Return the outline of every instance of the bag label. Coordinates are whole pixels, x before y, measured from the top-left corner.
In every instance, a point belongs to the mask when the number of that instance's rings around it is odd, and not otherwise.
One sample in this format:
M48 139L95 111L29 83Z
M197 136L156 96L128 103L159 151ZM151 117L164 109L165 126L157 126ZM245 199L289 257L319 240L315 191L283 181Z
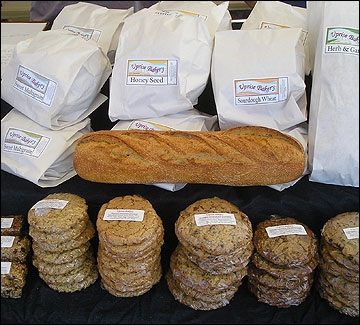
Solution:
M52 208L53 209L57 209L61 210L62 209L66 206L69 201L62 200L56 199L45 199L47 200L42 200L37 202L31 209L48 209Z
M354 55L359 56L359 29L350 28L342 27L329 27L326 32L325 53L340 53Z
M359 227L355 227L351 228L347 228L343 229L344 232L348 240L357 239L359 239Z
M265 22L261 22L260 25L259 29L275 29L286 28L290 28L290 26L281 25L273 23ZM302 29L301 38L300 37L302 44L305 44L306 38L307 40L308 31Z
M195 221L197 226L218 225L236 225L236 220L234 214L224 213L209 213L205 214L196 214L194 215Z
M88 28L74 26L68 25L63 26L63 30L64 29L74 33L86 40L86 41L91 39L97 42L101 35L102 31Z
M131 221L142 222L144 217L144 210L136 210L132 209L128 210L124 209L106 209L104 215L103 220L114 221L114 220L121 221Z
M235 105L246 105L263 104L276 103L284 101L288 98L288 93L289 89L287 77L280 77L278 78L252 79L240 80L234 80Z
M152 131L167 131L174 130L172 128L158 124L150 122L138 120L134 120L130 125L128 128L128 130L132 129Z
M51 106L56 90L57 83L53 81L19 64L17 75L13 87L19 91L32 98L48 106Z
M42 154L50 141L50 138L32 132L14 128L9 128L5 136L3 151L14 153L23 154L27 155L32 157L39 158Z
M9 274L10 272L11 267L12 263L13 262L1 262L1 272L2 276L4 274Z
M1 218L1 227L2 229L6 229L11 228L14 218Z
M182 10L176 10L164 9L163 11L170 13L172 13L176 15L177 16L182 16L184 15L189 16L198 17L204 20L205 21L207 20L207 16L206 15L202 15L195 13Z
M1 236L1 248L11 248L13 244L15 237L16 236Z
M156 86L173 85L177 85L177 74L178 60L128 60L127 73L127 78L126 85L152 85Z
M292 224L288 224L290 225L286 225L274 226L265 228L266 231L270 239L271 238L287 235L307 235L307 233L305 229L302 225Z

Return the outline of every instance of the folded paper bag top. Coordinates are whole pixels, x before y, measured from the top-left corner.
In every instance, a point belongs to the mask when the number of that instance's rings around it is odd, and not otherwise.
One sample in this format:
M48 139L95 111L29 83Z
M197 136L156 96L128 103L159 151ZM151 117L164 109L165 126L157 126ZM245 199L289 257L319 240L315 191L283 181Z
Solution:
M106 183L130 183L141 184L164 183L196 183L219 184L237 186L270 185L288 182L296 179L302 175L305 167L305 155L303 147L297 140L278 131L269 128L249 126L250 127L239 127L223 131L162 131L124 130L98 131L82 137L77 143L74 154L74 167L79 176L90 181Z
M37 123L50 129L57 130L76 123L87 117L94 110L91 106L111 72L111 66L109 60L95 42L91 40L87 41L71 32L64 30L41 31L34 37L18 43L15 48L13 56L3 76L1 87L1 97L15 108Z

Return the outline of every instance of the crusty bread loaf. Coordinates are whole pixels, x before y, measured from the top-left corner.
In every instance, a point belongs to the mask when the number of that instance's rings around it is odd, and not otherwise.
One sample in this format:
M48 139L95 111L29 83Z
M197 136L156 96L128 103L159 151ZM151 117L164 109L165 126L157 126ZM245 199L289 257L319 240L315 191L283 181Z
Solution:
M74 154L74 167L79 176L90 181L105 183L125 183L142 184L165 183L196 183L219 184L236 186L269 185L284 183L294 180L301 176L305 167L305 155L302 145L295 139L275 130L262 127L246 126L222 131L159 131L125 130L121 131L111 130L93 132L85 135L78 141Z

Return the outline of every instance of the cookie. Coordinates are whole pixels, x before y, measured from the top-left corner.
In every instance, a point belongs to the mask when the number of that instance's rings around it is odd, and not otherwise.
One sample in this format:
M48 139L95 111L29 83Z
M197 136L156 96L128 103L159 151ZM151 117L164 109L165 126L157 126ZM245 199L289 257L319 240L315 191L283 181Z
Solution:
M348 300L354 299L359 300L359 282L354 282L348 281L341 276L333 276L332 274L321 271L319 274L319 280L322 285L332 290L336 295L341 296Z
M152 285L152 286L148 287L144 287L137 289L139 290L127 291L120 291L113 288L103 279L101 279L101 286L108 292L114 296L119 297L133 297L142 295L149 291L152 287L153 285L154 285L160 280L161 276L160 276L157 282Z
M77 248L81 246L87 242L92 238L93 238L95 234L95 230L93 225L89 219L87 222L87 227L84 232L74 239L56 244L52 243L39 241L35 241L39 248L45 251L50 252L61 252L66 251Z
M185 254L182 253L180 244L172 254L170 260L170 266L174 279L181 281L189 286L190 286L201 292L210 294L237 288L241 283L242 278L247 274L246 268L240 271L222 275L214 275L207 272L186 258Z
M342 276L349 281L355 282L359 282L359 272L355 272L342 266L342 265L338 263L329 255L325 249L321 249L321 255L319 261L320 268L324 271L328 273L330 273L336 276Z
M160 263L149 272L139 273L135 272L131 274L124 274L120 273L116 274L111 274L110 272L111 277L106 274L103 268L99 267L99 271L101 278L105 281L107 285L118 291L136 291L140 290L145 287L150 287L154 285L162 274L162 269Z
M55 193L47 196L41 201L58 200L68 201L62 209L50 208L48 203L42 208L31 208L28 213L28 223L40 231L52 233L58 233L65 232L79 223L88 220L87 208L86 201L82 198L74 194L68 193Z
M6 287L13 287L20 288L25 286L26 281L26 277L28 273L28 268L25 264L17 262L5 262L6 266L9 267L9 272L5 274L1 273L1 287L5 286ZM3 262L2 260L2 272L3 270Z
M129 273L146 270L150 269L156 261L160 256L161 248L157 248L157 249L151 252L140 259L124 259L118 258L112 254L113 258L108 255L102 250L101 245L99 245L98 254L97 259L98 257L98 264L104 264L107 268L116 270L117 272L124 273Z
M257 268L265 271L276 277L283 278L289 280L301 278L307 276L313 272L318 264L318 257L313 257L308 264L289 267L274 264L270 262L265 259L259 254L256 251L252 256L252 262Z
M247 258L247 256L253 254L254 246L251 240L247 245L235 249L232 253L224 255L213 255L206 252L196 247L192 246L187 243L179 241L184 248L192 254L207 263L231 263L235 260L240 259L242 260Z
M239 258L225 262L217 262L213 263L205 261L193 254L187 249L182 246L182 251L186 256L190 260L204 270L212 274L227 274L233 272L239 271L246 267L250 260L251 253L243 256Z
M161 218L157 215L150 202L145 199L135 195L131 196L127 196L117 197L104 204L101 208L98 214L96 225L99 235L103 240L114 246L135 245L157 241L159 234L159 229L163 228L162 222ZM104 220L104 215L111 210L121 210L118 214L113 212L114 217L110 220ZM137 220L142 220L138 213L143 214L142 221L134 221ZM116 219L123 219L121 220L114 220Z
M81 221L70 228L66 231L60 232L46 232L40 231L33 226L32 225L29 229L29 234L35 241L42 242L46 242L56 244L71 240L77 238L81 233L85 231L87 225L87 221Z
M35 255L33 255L32 263L41 273L45 273L49 275L61 275L80 268L86 260L86 259L91 258L92 254L93 254L91 250L89 250L82 255L74 259L70 262L65 263L61 264L57 264L49 263L45 262L39 258Z
M92 256L91 258L87 258L83 264L79 267L71 271L64 274L58 275L50 275L39 271L39 275L41 279L42 279L47 283L53 284L54 286L68 284L72 284L76 282L80 282L86 279L89 274L96 268L95 264L95 260Z
M323 228L322 232L322 236L326 241L330 245L340 250L344 256L346 256L349 260L358 265L359 265L359 240L358 235L354 237L348 233L348 237L346 234L347 230L354 228L359 227L359 212L348 212L337 215L326 222ZM351 236L348 238L349 234Z
M59 292L71 293L72 292L79 291L85 289L91 285L95 283L98 277L98 272L96 268L92 268L89 273L87 277L80 281L73 282L69 284L67 283L63 284L59 284L47 283L47 284L50 288Z
M187 295L196 299L199 299L205 302L214 302L223 301L227 303L232 299L236 292L237 292L238 288L231 289L217 293L208 294L198 291L192 287L187 285L181 281L175 280L171 273L171 276L175 282L178 287Z
M196 247L212 255L224 255L229 254L241 246L246 246L252 239L253 234L252 230L252 226L247 215L240 211L236 206L225 200L215 197L200 200L192 204L180 213L179 217L175 223L175 233L181 243L188 243L188 245ZM204 224L210 222L209 225L198 226L196 222L196 218ZM213 224L218 222L222 223L230 221L231 224Z
M288 279L281 277L276 277L265 271L257 268L250 262L248 269L248 277L256 279L256 281L263 285L274 288L283 289L294 289L300 285L304 283L309 284L310 280L314 277L312 274L297 278Z
M88 241L76 248L64 251L58 252L53 252L45 251L39 247L37 243L34 241L32 245L33 251L33 255L47 263L58 264L68 263L82 255L90 248L90 242Z
M120 258L140 258L152 251L163 245L163 240L164 232L163 228L159 228L159 232L158 236L159 236L157 240L150 242L145 242L140 244L126 245L119 245L115 246L110 244L99 234L99 241L106 252L112 255L114 255Z
M292 294L290 290L281 294L277 294L275 291L265 292L262 291L260 286L256 286L248 282L248 287L250 291L257 297L258 301L265 303L271 306L275 306L279 308L287 308L293 306L297 306L304 302L308 296L310 292L306 292L305 294L297 296Z
M29 239L25 236L1 236L1 260L3 261L26 262L26 259L30 250L31 243Z
M322 238L321 243L321 250L323 250L327 252L337 263L350 270L355 272L359 272L359 267L360 266L355 263L354 263L344 256L340 250L331 246Z
M22 287L17 287L19 288L13 287L9 287L1 285L1 297L4 298L11 298L16 299L21 298L22 294Z
M292 218L287 218L273 217L258 224L254 234L254 243L256 251L267 260L274 264L278 265L291 266L303 264L307 264L317 253L317 241L313 232L304 224ZM293 234L294 232L303 234Z
M339 300L336 295L329 294L329 293L321 283L322 282L318 281L316 283L316 288L321 298L325 299L329 304L332 307L342 313L352 317L359 317L359 301L352 306L346 305L345 305L340 301Z
M2 216L1 219L1 236L5 235L10 236L18 236L23 235L24 226L25 222L25 217L22 215L10 215L6 216Z
M171 272L168 272L165 277L167 281L168 287L170 291L176 300L185 305L193 309L198 310L212 310L220 308L225 306L230 302L226 300L221 300L217 302L206 302L199 299L196 299L188 295L177 285L172 276Z

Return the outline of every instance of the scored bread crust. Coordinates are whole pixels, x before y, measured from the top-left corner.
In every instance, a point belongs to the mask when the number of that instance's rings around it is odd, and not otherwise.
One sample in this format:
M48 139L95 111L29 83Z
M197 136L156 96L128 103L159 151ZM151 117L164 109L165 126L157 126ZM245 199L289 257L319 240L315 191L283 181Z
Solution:
M81 178L94 182L131 184L177 183L194 183L219 184L237 186L270 185L285 183L295 180L301 176L305 168L305 154L302 145L295 139L278 131L263 127L245 126L222 131L155 131L133 130L108 130L92 132L81 137L76 146L73 160L75 170Z

